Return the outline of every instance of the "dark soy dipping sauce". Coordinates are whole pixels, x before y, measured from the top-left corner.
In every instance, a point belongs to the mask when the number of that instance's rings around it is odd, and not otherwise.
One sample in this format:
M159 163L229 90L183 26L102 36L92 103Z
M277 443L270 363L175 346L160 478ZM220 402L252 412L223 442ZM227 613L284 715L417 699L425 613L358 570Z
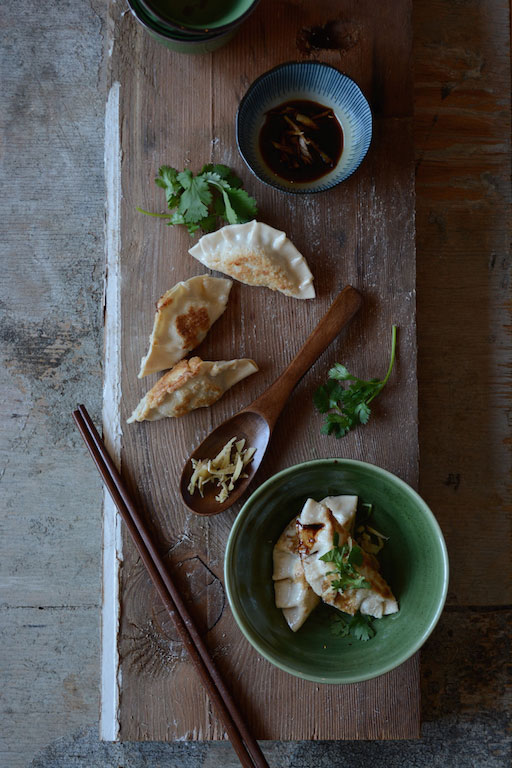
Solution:
M284 103L268 111L259 135L259 148L264 161L273 173L291 183L302 183L316 181L331 172L338 163L343 147L343 133L342 128L332 109L314 101L304 100L293 100Z

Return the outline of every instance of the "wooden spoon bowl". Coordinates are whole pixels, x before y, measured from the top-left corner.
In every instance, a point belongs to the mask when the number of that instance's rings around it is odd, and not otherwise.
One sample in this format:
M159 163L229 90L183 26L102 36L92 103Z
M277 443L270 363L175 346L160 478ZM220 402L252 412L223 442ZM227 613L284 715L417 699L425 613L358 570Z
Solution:
M276 422L292 391L298 382L359 309L362 299L358 291L348 285L338 296L296 356L282 374L263 394L247 407L220 425L196 448L187 461L181 475L180 492L185 505L193 512L205 516L217 514L227 509L239 499L255 476L263 459ZM246 448L252 447L256 449L253 460L243 469L247 477L239 479L225 501L219 504L215 498L218 492L215 484L206 485L204 497L197 492L190 494L188 488L193 470L191 459L205 459L214 458L232 437L246 440Z
M271 434L270 425L262 415L247 408L237 414L214 429L194 451L187 462L183 471L180 484L180 490L183 500L189 509L200 515L210 515L219 513L230 507L243 493L255 475L263 459ZM205 497L201 496L197 491L192 495L187 491L192 471L191 459L202 459L215 457L232 436L238 439L245 439L247 447L255 447L256 451L251 462L243 469L248 478L240 478L224 503L216 502L215 496L218 492L217 486L207 485L205 489Z

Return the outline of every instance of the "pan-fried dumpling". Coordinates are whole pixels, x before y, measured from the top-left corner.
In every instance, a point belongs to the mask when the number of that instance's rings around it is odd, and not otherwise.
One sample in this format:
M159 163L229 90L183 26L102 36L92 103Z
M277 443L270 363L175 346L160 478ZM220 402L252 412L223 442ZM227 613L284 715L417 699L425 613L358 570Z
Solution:
M299 541L296 525L297 517L293 519L280 536L273 550L273 575L276 607L281 608L285 619L293 632L297 631L302 625L320 601L320 599L306 581L298 549Z
M302 299L315 298L313 278L306 261L284 233L260 222L252 221L244 224L228 225L212 233L204 235L189 251L192 256L211 269L219 271L249 285L267 287L293 297Z
M346 528L350 532L354 525L358 502L358 496L352 495L327 496L319 502L330 510L338 523Z
M306 580L302 563L299 552L299 537L297 529L298 518L294 518L281 535L276 544L273 551L273 575L276 607L281 608L286 621L293 632L298 630L321 600L319 596L315 593ZM330 509L340 525L347 525L350 529L354 523L358 500L358 496L339 495L324 498L320 503L324 505Z
M331 510L324 504L308 499L298 519L299 550L306 580L315 592L327 603L346 613L354 615L357 611L378 618L398 611L397 602L389 587L377 570L378 563L374 557L361 550L362 564L353 566L370 586L358 588L348 587L343 592L333 587L333 583L339 576L333 563L319 559L334 547L335 533L338 537L337 546L342 547L346 545L351 548L354 544L348 527L340 524Z
M225 310L232 283L229 279L201 275L180 282L164 294L157 302L153 329L150 338L150 346L147 355L142 358L139 377L171 368L204 339L209 329Z
M163 376L142 399L133 413L126 422L130 423L147 420L153 421L166 417L181 417L196 408L210 406L215 402L231 387L244 378L257 371L258 367L254 361L249 359L239 359L213 362L203 361L197 356L187 360L182 360Z

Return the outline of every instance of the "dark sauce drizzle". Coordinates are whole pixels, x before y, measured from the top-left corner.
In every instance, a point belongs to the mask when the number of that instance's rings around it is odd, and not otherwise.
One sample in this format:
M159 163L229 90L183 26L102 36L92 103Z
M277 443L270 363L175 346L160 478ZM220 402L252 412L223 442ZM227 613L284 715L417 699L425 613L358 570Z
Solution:
M342 128L332 109L319 103L307 100L293 100L284 103L268 111L259 136L259 149L265 162L274 174L292 183L304 183L318 180L333 170L339 161L343 147L343 133Z

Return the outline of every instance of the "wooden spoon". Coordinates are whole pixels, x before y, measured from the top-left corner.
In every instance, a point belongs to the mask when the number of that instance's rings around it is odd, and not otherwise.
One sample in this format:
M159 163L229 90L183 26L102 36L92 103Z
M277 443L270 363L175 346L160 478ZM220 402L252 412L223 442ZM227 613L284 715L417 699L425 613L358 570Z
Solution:
M362 299L358 291L350 286L343 289L296 356L275 382L259 397L237 414L224 422L209 434L203 442L196 448L187 461L183 470L180 483L180 492L184 502L191 511L204 516L217 514L227 509L238 500L254 477L263 459L275 424L294 387L359 309ZM256 451L252 460L243 471L249 476L236 481L235 487L223 503L216 502L215 497L220 491L213 482L207 484L203 498L197 490L192 496L187 490L193 470L191 459L203 459L214 458L232 437L246 439L246 447L255 447Z

